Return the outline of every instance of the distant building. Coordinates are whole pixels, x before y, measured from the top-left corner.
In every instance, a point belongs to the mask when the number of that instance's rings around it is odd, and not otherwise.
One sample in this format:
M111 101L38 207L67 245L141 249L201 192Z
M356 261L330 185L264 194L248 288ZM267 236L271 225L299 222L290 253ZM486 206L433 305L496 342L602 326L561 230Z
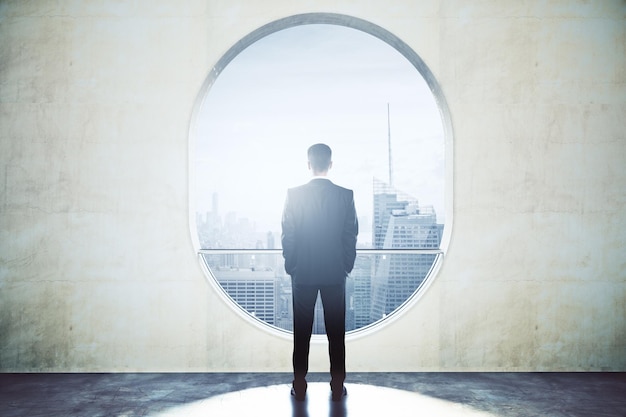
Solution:
M275 319L277 315L277 298L278 298L275 273L270 269L265 270L253 269L237 269L233 268L214 271L219 283L233 300L249 313L268 324L275 325Z
M373 274L372 265L372 257L368 255L357 255L354 268L347 281L346 322L346 330L352 330L360 328L372 323L370 310L371 302L371 278Z
M374 219L373 224L375 249L437 249L440 243L442 227L437 224L436 213L431 206L420 207L416 199L395 189L388 184L374 178ZM377 255L371 280L371 295L370 318L373 322L383 318L404 303L417 289L428 274L435 260L435 255L397 254Z

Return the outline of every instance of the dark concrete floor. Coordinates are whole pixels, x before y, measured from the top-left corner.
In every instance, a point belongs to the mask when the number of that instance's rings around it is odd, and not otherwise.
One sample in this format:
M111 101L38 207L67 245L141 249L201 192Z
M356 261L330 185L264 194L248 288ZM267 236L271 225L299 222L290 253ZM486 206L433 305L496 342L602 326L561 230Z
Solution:
M309 397L303 404L296 403L289 395L290 373L119 373L114 374L0 374L0 417L35 416L110 416L123 417L146 416L222 416L249 414L256 416L334 416L364 417L385 413L392 417L402 415L512 417L559 417L563 416L626 417L626 373L350 373L346 382L348 397L340 404L329 402L327 374L309 374Z

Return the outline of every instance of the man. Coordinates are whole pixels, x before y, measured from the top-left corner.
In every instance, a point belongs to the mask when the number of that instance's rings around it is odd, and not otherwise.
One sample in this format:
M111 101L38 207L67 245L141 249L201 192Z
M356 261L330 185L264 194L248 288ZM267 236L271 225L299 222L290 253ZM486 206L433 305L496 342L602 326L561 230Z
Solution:
M345 363L345 281L355 262L358 225L353 196L353 191L333 184L327 177L329 170L332 166L332 151L326 144L315 144L308 149L308 166L314 176L309 183L288 190L282 218L282 245L286 272L291 276L292 284L294 337L293 358L294 377L291 392L299 401L303 401L306 394L309 350L314 314L315 303L319 292L323 304L324 318L329 347L332 399L336 402L348 394L343 384L346 376Z

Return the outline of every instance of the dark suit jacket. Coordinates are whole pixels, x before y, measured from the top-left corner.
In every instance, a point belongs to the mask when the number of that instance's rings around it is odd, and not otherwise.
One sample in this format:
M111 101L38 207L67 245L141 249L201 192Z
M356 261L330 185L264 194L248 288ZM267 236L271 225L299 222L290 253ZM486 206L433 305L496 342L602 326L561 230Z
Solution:
M341 283L353 268L356 256L356 242L358 231L358 225L353 196L353 191L336 185L329 180L321 178L317 178L304 185L289 189L282 217L282 245L286 271L294 281L302 285L310 284L329 285Z

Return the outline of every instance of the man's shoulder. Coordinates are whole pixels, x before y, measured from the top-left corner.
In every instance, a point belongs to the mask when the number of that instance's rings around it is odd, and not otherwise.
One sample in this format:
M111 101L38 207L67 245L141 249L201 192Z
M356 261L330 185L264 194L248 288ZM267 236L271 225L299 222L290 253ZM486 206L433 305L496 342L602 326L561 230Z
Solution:
M352 192L352 190L342 186L336 184L329 179L321 178L317 178L312 180L307 183L291 188L298 191L300 189L305 190L312 187L325 187L334 189L348 192Z
M338 185L329 180L325 179L315 179L307 183L297 186L288 189L288 194L291 196L305 195L310 194L311 191L315 189L322 189L326 191L340 194L350 196L354 193L352 190Z
M346 195L351 195L353 194L353 190L347 188L330 182L331 185L333 189L337 191L339 193Z
M353 190L345 187L339 186L340 185L332 184L340 190L345 193L353 193Z
M287 192L290 194L295 194L300 193L306 191L308 184L302 184L302 185L291 187L287 189Z

